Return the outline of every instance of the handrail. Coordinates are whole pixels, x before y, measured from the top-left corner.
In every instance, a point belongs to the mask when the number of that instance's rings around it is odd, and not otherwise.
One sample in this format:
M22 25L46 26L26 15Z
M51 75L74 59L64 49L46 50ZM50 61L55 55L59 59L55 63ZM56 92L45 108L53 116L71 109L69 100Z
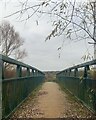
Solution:
M17 65L17 73L20 72L21 67L23 67L27 68L28 71L27 72L31 71L29 70L31 69L33 73L35 72L42 75L45 75L43 72L36 68L24 63L13 59L9 57L5 56L1 54L0 53L0 58L2 61L2 68L3 66L4 61L5 62L10 64ZM20 77L20 73L19 75L16 77ZM4 79L4 76L3 77Z
M96 59L94 60L80 64L76 65L77 66L70 67L61 71L56 74L56 75L60 75L62 73L66 71L70 71L74 69L85 67L89 68L88 67L88 66L93 65L95 65L96 63Z
M2 97L2 107L0 107L1 108L3 109L0 112L2 111L2 118L4 118L4 119L9 117L12 113L28 96L35 88L43 82L44 82L45 74L41 71L36 68L33 67L29 65L19 61L13 59L6 56L0 54L0 81L2 84L1 88L0 89L2 91L2 95L0 93L0 98ZM4 75L5 69L6 69L4 65L6 64L4 63L13 64L11 65L16 65L15 71L16 73L15 77L11 78L3 78L5 77ZM27 68L26 71L26 76L23 76L22 73L23 71L22 67ZM1 112L0 114L1 116Z
M63 70L56 74L57 82L61 84L62 84L63 87L67 89L77 98L81 101L83 101L81 102L91 110L91 111L96 113L96 60L91 60L93 61L86 62L72 67L66 68L68 69Z

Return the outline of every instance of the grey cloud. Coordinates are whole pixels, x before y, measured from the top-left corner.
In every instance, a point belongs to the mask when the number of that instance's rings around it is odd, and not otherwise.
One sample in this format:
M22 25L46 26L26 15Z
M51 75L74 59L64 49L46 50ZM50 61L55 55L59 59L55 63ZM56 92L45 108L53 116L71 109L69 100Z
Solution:
M52 40L45 42L45 40L46 36L50 33L52 28L51 24L47 22L48 20L49 22L48 17L41 18L39 22L39 24L37 27L35 19L30 19L32 20L27 21L27 23L25 24L21 22L16 22L16 16L13 16L6 19L9 20L11 24L13 24L16 30L16 31L20 32L20 35L25 39L25 43L23 47L26 48L26 49L28 53L28 57L27 57L23 60L24 62L33 66L37 67L42 70L61 70L71 66L74 64L78 64L82 62L81 56L82 57L86 52L87 47L92 54L93 54L93 47L89 45L88 45L87 41L86 44L84 41L76 42L69 42L71 40L67 40L64 36L60 37L54 38ZM17 9L15 7L14 9L12 5L8 5L6 10L4 10L4 6L2 7L0 3L0 8L3 8L2 9L3 16L8 15L9 11L13 11ZM57 51L57 48L61 46L63 41L64 40L68 42L63 42L65 43L64 44L63 48L59 51ZM58 57L60 52L61 55L60 58ZM0 14L1 16L1 12ZM90 46L90 50L89 48Z

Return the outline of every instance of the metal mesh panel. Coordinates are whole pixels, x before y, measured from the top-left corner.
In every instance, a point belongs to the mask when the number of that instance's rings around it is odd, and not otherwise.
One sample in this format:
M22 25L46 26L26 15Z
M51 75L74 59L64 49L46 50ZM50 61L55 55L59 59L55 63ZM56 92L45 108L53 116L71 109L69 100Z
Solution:
M2 64L0 64L1 69L0 70L1 70L0 75L2 79L1 81L2 83L2 118L6 118L14 111L16 107L20 105L21 102L25 100L26 96L27 98L28 96L38 85L42 83L45 77L45 74L39 70L33 67L21 62L15 60L11 58L7 57L3 55L0 55L0 59L2 62ZM4 65L6 64L4 63L11 64L10 70L9 68L7 72L5 72L6 68ZM26 74L24 73L23 75L23 69L22 69L23 67L26 68ZM10 73L10 77L9 77L8 73ZM15 66L14 70L13 67L13 66ZM5 73L6 73L8 74L4 74Z
M11 80L7 80L3 81L2 88L3 86L2 91L3 89L2 96L2 100L3 102L2 101L3 112L2 110L3 114L3 117L8 116L14 109L15 108L31 93L37 86L43 82L44 77L32 77L28 78L23 78Z
M62 71L57 74L57 81L60 85L61 83L63 87L67 89L73 94L80 100L91 110L94 112L96 112L96 78L92 79L88 78L88 74L90 73L88 73L90 65L96 65L96 60L95 60L93 61L92 61L82 64L72 67ZM71 72L73 69L77 71L74 72L78 74L76 75L75 73L73 78L72 75L71 77L71 73L70 75L66 75L65 72L66 71L70 70ZM78 68L84 68L84 73L82 77L79 76ZM95 66L94 69L96 69Z

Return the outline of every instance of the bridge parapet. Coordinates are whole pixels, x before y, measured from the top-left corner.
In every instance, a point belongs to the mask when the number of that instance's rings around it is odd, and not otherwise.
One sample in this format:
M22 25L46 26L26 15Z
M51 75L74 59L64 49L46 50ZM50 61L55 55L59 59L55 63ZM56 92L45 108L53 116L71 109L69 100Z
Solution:
M0 88L2 88L0 92L2 91L2 96L1 95L0 98L2 97L2 114L2 118L6 118L11 115L13 111L22 103L35 88L44 81L45 75L42 71L38 70L38 69L24 63L13 59L5 56L4 55L0 55L0 79L1 77L0 81L2 84L2 86ZM5 74L6 69L5 68L6 64L8 64L13 65L8 69L9 71L9 73ZM15 70L15 74L14 77L10 78L11 77L6 77L6 75L7 75L13 71ZM26 69L26 74L25 71L23 71L23 68ZM16 67L13 67L14 66Z
M57 76L57 81L64 87L67 89L73 94L80 100L84 103L83 104L87 106L91 111L96 112L96 60L92 60L94 61L91 61L81 64L71 67L61 71L62 72L57 73L56 78Z
M4 71L4 65L3 67L4 63L5 62L11 64L16 65L17 69L16 70L17 76L16 74L17 78L22 77L22 67L28 68L27 69L27 76L44 76L45 74L36 68L33 67L27 64L21 62L5 56L4 55L0 55L0 59L2 59L2 67ZM2 76L3 80L4 78L4 73ZM30 70L32 70L32 73L30 73Z

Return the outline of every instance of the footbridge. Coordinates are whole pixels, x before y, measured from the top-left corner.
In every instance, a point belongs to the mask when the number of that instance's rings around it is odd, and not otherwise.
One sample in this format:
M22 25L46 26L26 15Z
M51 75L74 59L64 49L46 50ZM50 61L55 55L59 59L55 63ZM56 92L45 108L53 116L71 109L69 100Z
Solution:
M0 115L2 120L2 118L4 119L9 118L16 110L28 97L39 85L45 82L45 73L36 68L29 65L13 59L5 56L4 55L0 55L0 92L3 94L0 94ZM91 112L96 113L96 60L92 60L94 61L91 61L81 64L65 69L61 71L56 74L56 79L54 82L58 83L60 86L66 89L87 107Z

